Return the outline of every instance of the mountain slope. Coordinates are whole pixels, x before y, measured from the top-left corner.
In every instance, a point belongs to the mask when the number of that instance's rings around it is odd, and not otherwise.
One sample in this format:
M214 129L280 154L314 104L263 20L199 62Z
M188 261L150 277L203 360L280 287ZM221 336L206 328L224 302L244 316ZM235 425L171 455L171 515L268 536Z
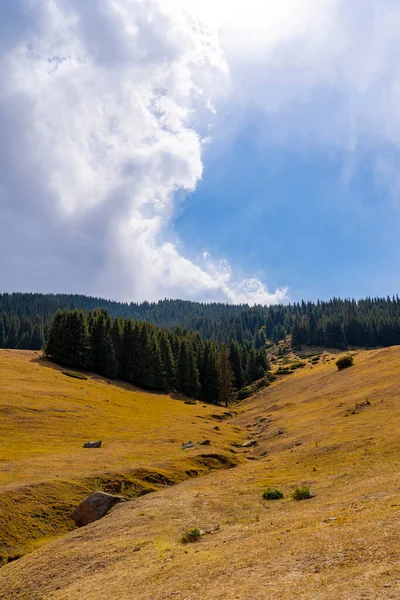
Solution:
M398 540L400 513L399 439L400 413L400 347L357 353L355 367L339 373L333 363L306 367L242 404L242 412L220 426L245 428L258 445L246 451L247 462L230 471L218 471L118 506L103 520L70 534L0 570L0 596L8 600L23 599L91 600L98 597L147 599L184 598L195 600L270 598L311 598L316 599L397 598L400 591L400 554ZM196 544L182 545L178 539L189 526L211 531ZM317 496L304 502L294 502L289 494L299 484L309 484ZM267 485L279 485L285 493L285 500L273 502L264 501L260 495Z
M125 494L128 499L183 480L190 476L207 472L211 469L237 464L238 458L230 452L227 457L225 450L231 448L230 444L244 439L244 432L227 424L222 431L213 430L218 418L224 418L225 409L201 404L185 404L183 397L149 393L130 386L89 374L87 381L63 375L62 369L42 358L39 352L0 350L0 513L0 563L18 556L46 542L52 537L70 530L75 526L69 515L73 507L89 493L97 489ZM181 448L183 442L198 441L209 438L213 447L200 449L190 455ZM84 449L82 444L91 440L103 440L101 449Z

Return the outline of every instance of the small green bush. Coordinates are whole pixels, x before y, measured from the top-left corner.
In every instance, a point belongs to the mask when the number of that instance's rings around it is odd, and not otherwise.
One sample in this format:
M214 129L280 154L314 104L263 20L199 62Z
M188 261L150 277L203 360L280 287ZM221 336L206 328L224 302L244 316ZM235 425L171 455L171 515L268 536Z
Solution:
M340 358L336 361L336 365L338 369L338 370L342 370L346 368L350 367L354 364L354 360L352 356L348 355L347 355Z
M277 377L274 373L270 372L268 372L266 376L267 379L271 382L275 381L277 378Z
M306 486L299 486L293 491L292 496L292 498L297 501L311 498L311 489Z
M180 541L184 544L197 542L200 539L201 533L200 529L196 528L190 528L192 529L188 529L186 533L182 536Z
M249 388L246 387L239 390L238 395L238 401L243 400L249 397L253 394L253 391Z
M89 379L84 375L78 372L66 371L62 371L62 374L67 376L81 380L85 380Z
M276 372L277 375L286 375L293 374L293 371L287 368L282 368L280 366Z
M282 499L284 496L283 492L279 489L274 487L269 487L264 491L263 496L263 498L267 500L275 500Z
M290 367L293 371L294 370L305 367L306 365L306 363L302 362L295 362L290 365Z

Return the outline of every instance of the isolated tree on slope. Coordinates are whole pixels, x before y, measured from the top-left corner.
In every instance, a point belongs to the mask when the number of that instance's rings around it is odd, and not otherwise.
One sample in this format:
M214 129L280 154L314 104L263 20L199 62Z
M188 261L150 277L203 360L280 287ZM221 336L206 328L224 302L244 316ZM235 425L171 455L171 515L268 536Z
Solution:
M229 358L229 351L226 345L224 344L220 352L218 360L218 376L219 398L219 402L227 408L233 401L235 397L234 380L235 379L232 367Z

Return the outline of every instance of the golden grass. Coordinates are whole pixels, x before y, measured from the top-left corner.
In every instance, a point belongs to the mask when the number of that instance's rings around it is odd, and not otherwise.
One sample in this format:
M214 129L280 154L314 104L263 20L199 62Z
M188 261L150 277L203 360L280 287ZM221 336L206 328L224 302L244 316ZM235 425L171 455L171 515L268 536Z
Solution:
M100 595L107 598L145 600L176 598L192 600L223 600L259 598L304 599L394 599L400 596L400 547L399 543L400 487L400 347L356 354L354 367L338 373L333 361L305 367L242 404L243 411L228 422L231 427L245 428L258 445L245 451L248 460L233 470L214 472L202 478L192 479L116 507L106 518L83 529L71 533L0 570L0 597L10 600L93 600ZM291 500L290 494L297 485L309 485L317 497L300 502ZM179 538L192 526L207 532L197 544L182 545ZM269 502L262 499L262 493L267 486L278 486L286 493L283 500ZM347 408L358 404L355 414L348 413Z
M240 434L229 425L221 424L219 432L212 429L216 422L210 415L220 415L225 411L217 407L184 404L184 398L175 399L168 395L147 393L129 386L91 376L86 381L68 377L57 367L41 357L40 353L1 350L0 356L0 508L3 516L0 520L0 561L20 555L58 534L72 529L71 510L82 498L95 489L123 493L130 498L220 466L217 459L202 459L197 455L217 453L223 457L223 450L230 447L228 443L240 438ZM198 441L206 437L212 441L211 448L183 452L181 445L189 440ZM83 449L84 442L100 439L104 442L100 449ZM237 462L233 455L229 460L233 465Z

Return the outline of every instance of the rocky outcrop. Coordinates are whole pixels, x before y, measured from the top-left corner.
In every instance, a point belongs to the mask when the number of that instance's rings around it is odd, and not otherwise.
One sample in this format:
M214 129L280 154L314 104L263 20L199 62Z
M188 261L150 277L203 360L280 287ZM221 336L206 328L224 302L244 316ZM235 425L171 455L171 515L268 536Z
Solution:
M120 496L116 496L102 492L94 492L81 502L71 515L77 526L83 526L98 520L107 514L113 506L126 500Z

